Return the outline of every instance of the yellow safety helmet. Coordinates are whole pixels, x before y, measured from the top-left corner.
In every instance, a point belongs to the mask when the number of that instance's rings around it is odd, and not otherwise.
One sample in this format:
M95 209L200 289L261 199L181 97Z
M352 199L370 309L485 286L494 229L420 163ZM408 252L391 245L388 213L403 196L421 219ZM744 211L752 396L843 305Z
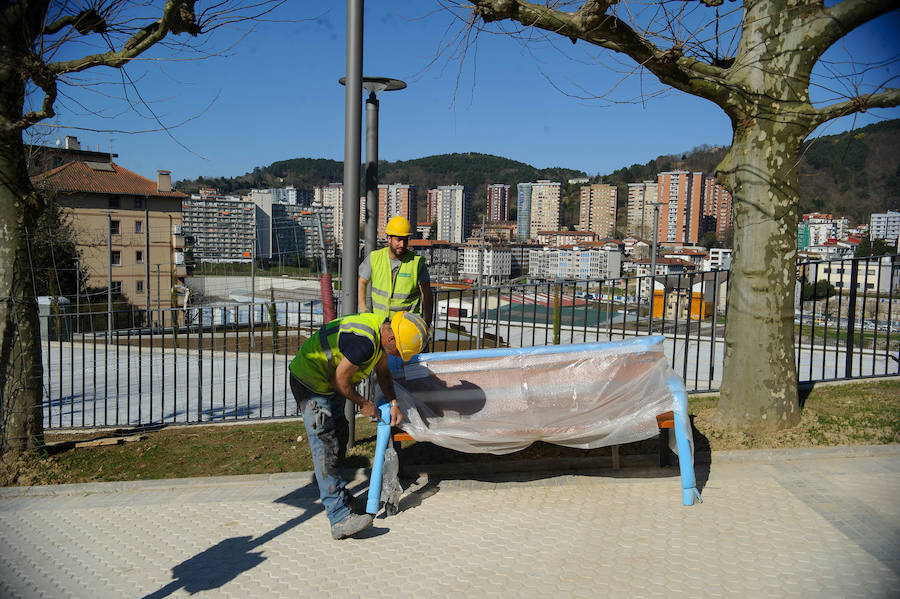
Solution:
M407 219L398 215L390 219L387 224L385 231L386 235L401 237L409 237L411 233L411 226Z
M398 312L391 318L391 327L395 337L397 348L403 361L407 361L422 350L428 340L428 333L426 324L423 318L417 314L409 312Z

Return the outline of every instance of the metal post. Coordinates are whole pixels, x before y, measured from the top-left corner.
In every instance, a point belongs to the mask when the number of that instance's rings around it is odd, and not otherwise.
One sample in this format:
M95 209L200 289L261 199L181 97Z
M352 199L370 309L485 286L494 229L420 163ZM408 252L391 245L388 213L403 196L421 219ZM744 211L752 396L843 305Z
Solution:
M256 236L256 226L254 221L254 236L251 251L251 301L249 315L250 341L250 346L254 347L254 332L255 310L255 263L256 245L257 241Z
M478 306L478 322L476 342L476 349L481 349L482 345L482 326L483 322L482 313L482 287L483 265L484 235L485 223L483 215L482 224L478 249L478 269L477 284Z
M376 249L377 241L378 205L378 134L379 104L375 92L371 91L366 101L366 170L365 177L366 199L365 232L365 252L368 256Z
M160 274L160 266L162 266L158 263L156 264L157 270L157 312L158 310L157 318L161 317L160 316L161 310L161 302L160 293L161 289Z
M651 281L649 297L649 303L650 307L649 316L649 332L653 334L653 324L655 296L655 282L658 234L658 221L659 203L653 203L654 213L654 223L652 244L651 257ZM663 300L666 299L664 295Z
M363 0L347 0L346 48L345 115L344 169L343 190L343 252L342 256L341 315L354 314L357 310L357 288L358 270L360 163L361 114L362 104L363 20Z
M77 254L75 258L76 266L76 316L75 323L76 325L75 330L80 333L81 332L80 321L81 319L80 310L80 258Z
M107 242L108 264L108 269L107 302L108 306L107 329L107 340L113 329L112 303L112 264L111 260L112 256L111 243L111 213L107 213Z
M341 315L357 313L357 288L359 257L358 247L359 239L360 141L361 129L363 41L363 0L347 0L346 48L344 168L343 189L343 245L341 278ZM355 444L355 405L347 399L344 410L349 424L348 450Z
M851 261L850 288L849 299L847 314L845 369L844 378L848 379L852 377L853 367L853 356L855 343L856 313L856 307L859 259L854 257ZM813 288L815 295L815 282L812 282Z
M145 287L146 309L146 321L149 326L151 319L151 309L150 280L151 275L150 266L150 251L149 228L149 198L145 196L145 217L144 224L145 246L144 258L145 268Z

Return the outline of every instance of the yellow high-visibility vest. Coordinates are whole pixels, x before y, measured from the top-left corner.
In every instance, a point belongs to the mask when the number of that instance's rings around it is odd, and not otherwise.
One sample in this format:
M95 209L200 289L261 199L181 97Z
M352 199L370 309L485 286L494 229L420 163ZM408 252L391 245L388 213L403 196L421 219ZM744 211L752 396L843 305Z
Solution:
M395 313L401 311L410 311L421 315L418 273L422 265L422 257L410 251L405 252L396 276L392 276L389 248L384 248L370 253L370 262L372 271L371 282L372 303L373 313L380 315L384 318L390 318Z
M325 324L304 343L289 365L289 370L308 390L321 395L332 395L336 391L330 386L338 365L344 357L338 346L339 333L350 332L369 339L373 342L375 350L373 356L358 368L351 378L351 384L359 383L369 376L383 353L381 342L381 327L385 319L373 313L361 313L342 317Z

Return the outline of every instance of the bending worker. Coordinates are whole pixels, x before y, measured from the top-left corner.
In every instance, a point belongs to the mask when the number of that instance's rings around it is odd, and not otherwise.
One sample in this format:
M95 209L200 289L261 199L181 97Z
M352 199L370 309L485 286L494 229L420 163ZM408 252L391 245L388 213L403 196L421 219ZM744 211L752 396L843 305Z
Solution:
M361 312L367 304L367 289L371 280L371 311L385 318L399 311L413 312L422 316L429 331L433 322L433 298L428 270L423 258L407 248L411 230L410 223L403 216L395 216L388 221L385 231L387 236L387 247L372 252L364 258L358 269L358 307Z
M375 403L364 399L353 387L374 371L383 394L390 403L390 426L398 425L403 417L397 403L393 382L388 365L388 355L401 357L405 361L421 351L427 340L427 328L421 316L407 312L398 312L389 320L376 314L367 313L344 316L326 324L304 342L289 366L291 389L303 418L313 460L320 497L330 522L333 539L342 539L358 532L372 524L374 514L352 514L349 506L350 494L341 475L349 434L349 425L344 412L345 398L356 404L365 417L376 418L378 413Z

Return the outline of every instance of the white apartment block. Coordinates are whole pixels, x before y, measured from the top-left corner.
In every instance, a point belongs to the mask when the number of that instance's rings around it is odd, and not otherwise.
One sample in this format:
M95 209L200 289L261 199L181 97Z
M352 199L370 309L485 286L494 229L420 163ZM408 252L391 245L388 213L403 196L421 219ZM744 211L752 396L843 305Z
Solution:
M471 191L461 185L452 185L450 186L439 186L437 225L437 239L457 243L463 243L471 233L471 207L472 195Z
M811 213L803 215L798 227L798 249L802 250L825 245L828 240L845 239L850 229L848 218L835 217L830 214Z
M617 212L617 187L606 184L594 184L587 186L583 186L580 191L580 216L579 229L583 231L592 231L596 233L602 238L610 238L615 236L615 232Z
M533 183L518 183L518 193L517 218L518 236L520 240L534 239L538 230L558 230L561 196L561 183L548 180L539 180Z
M313 201L314 205L321 206L331 210L333 229L330 233L335 246L340 250L343 246L343 229L342 225L343 221L343 183L330 183L327 185L314 187ZM326 237L328 237L328 231L326 231Z
M876 213L871 215L869 227L870 239L881 239L896 244L900 235L900 211L890 210L886 213Z
M208 190L202 190L201 195L194 195L182 202L183 235L193 237L193 253L195 262L250 262L254 254L254 244L256 240L256 207L254 203L232 196L218 196Z
M459 272L461 277L475 278L478 276L479 254L481 255L483 280L490 284L499 283L510 278L511 268L511 251L498 245L493 245L482 247L475 245L467 245L460 248Z
M708 251L708 256L703 262L702 267L704 271L719 270L730 270L732 258L733 250L729 248L710 248Z
M626 228L628 233L639 237L648 239L652 237L653 231L653 204L658 200L658 183L653 181L644 181L646 182L628 184L627 215L627 221Z
M620 252L596 248L582 248L576 247L545 248L538 250L529 250L529 276L546 279L555 279L559 278L572 280L620 278L621 274L622 257Z

